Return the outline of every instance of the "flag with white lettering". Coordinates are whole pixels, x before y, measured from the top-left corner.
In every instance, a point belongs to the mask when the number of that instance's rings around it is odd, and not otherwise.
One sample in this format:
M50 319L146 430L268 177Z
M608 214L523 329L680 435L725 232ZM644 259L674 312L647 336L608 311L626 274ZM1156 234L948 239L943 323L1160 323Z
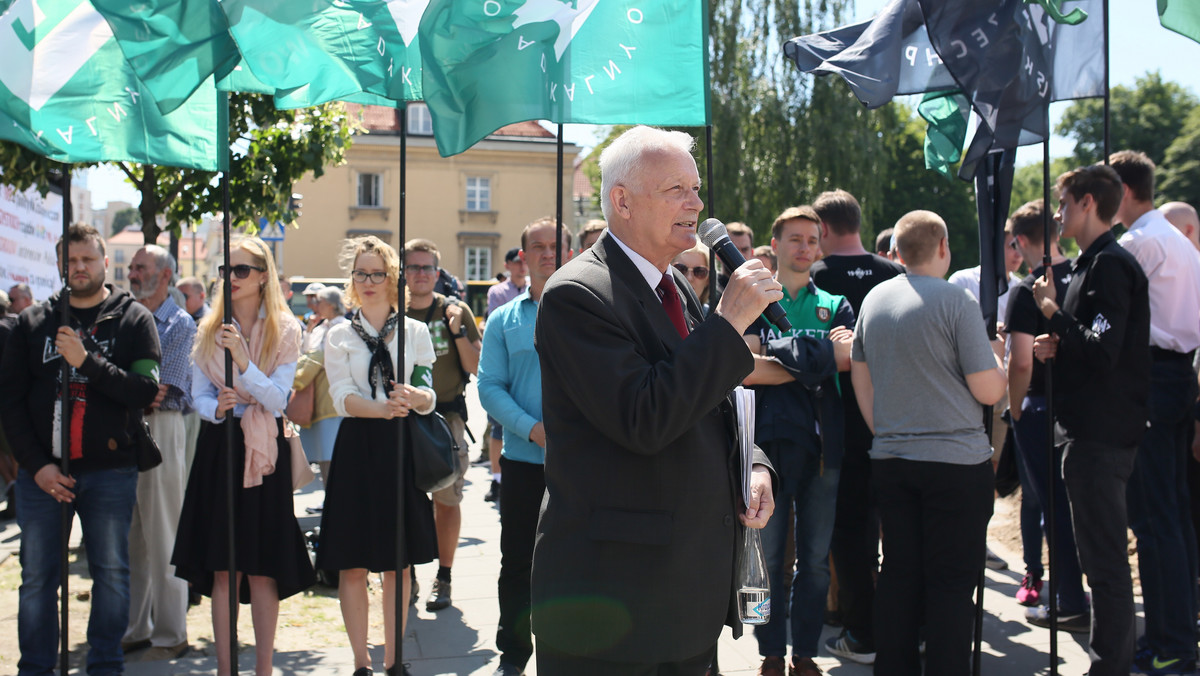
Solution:
M276 108L302 108L336 100L395 105L397 101L421 99L421 65L417 31L427 0L340 0L331 3L326 0L223 0L220 4L228 20L229 29L242 56L243 75L235 75L218 85L232 87L247 74L274 92Z
M162 114L151 93L141 83L114 38L110 25L88 0L14 0L0 14L0 122L0 138L15 141L51 159L63 162L123 161L220 171L228 166L227 107L209 78L200 84L193 94L170 114Z
M1192 0L1159 0L1157 5L1161 26L1185 36L1200 43L1200 4Z
M430 111L439 152L444 156L460 153L502 126L520 121L543 119L561 123L646 124L669 126L700 126L709 120L704 2L696 0L661 0L651 3L590 0L431 0L420 27L425 99Z
M90 0L107 20L120 47L140 80L156 101L161 112L169 112L181 105L213 74L219 79L229 74L239 61L239 55L220 4L212 0Z

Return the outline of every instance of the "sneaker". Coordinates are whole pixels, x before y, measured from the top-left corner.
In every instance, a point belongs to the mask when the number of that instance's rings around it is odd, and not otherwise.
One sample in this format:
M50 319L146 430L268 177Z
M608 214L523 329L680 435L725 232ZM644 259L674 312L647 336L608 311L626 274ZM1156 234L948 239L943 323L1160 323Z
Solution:
M500 495L500 484L498 481L492 480L489 490L484 499L487 502L498 502Z
M426 603L426 609L429 611L438 611L447 608L451 605L451 583L435 577L429 597Z
M871 665L875 662L876 653L873 645L859 640L853 637L849 630L843 630L840 636L829 638L826 642L826 651L840 658L861 664Z
M1142 653L1136 658L1131 673L1145 674L1153 676L1178 675L1192 675L1196 670L1196 661L1194 657L1178 658L1167 658L1151 653Z
M785 661L783 657L779 656L768 656L763 658L762 662L755 676L785 676Z
M1076 614L1060 614L1057 619L1057 630L1075 633L1090 633L1090 611ZM1025 616L1026 621L1035 626L1046 628L1050 628L1050 621L1048 609L1044 606L1037 606L1026 611Z
M1043 587L1043 582L1041 578L1033 578L1028 572L1023 578L1020 587L1017 591L1015 597L1020 605L1028 607L1035 607L1039 605L1041 599L1040 594Z
M985 567L992 570L1006 570L1008 566L1007 562L998 556L989 549L986 549Z
M823 676L823 672L810 657L795 657L794 655L788 669L788 676Z

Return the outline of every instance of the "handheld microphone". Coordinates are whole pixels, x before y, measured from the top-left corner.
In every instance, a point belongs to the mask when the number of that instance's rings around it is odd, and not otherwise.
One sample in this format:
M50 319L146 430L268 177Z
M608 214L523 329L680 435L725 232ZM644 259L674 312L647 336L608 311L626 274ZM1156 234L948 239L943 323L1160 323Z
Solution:
M725 225L715 218L708 218L697 227L697 233L702 243L714 251L724 264L732 270L743 264L746 260L730 239ZM778 302L770 302L762 315L782 331L789 331L793 328L786 316L786 312Z

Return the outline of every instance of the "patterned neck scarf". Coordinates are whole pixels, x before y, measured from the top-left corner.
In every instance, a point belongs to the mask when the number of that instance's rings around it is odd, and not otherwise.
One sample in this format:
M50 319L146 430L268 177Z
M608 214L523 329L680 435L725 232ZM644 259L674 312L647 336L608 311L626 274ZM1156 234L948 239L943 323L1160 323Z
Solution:
M368 379L371 386L371 398L374 399L377 387L386 394L390 383L395 379L394 369L391 356L388 350L388 339L396 328L400 315L394 311L390 312L377 336L370 336L365 327L365 323L361 309L356 311L351 324L354 330L367 346L371 353L368 369Z

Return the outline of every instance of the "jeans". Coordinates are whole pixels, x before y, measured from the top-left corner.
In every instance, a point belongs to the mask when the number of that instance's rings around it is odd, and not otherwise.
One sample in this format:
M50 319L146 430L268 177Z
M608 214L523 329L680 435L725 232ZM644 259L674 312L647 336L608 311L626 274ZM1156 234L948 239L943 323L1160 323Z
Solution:
M830 576L828 564L840 470L822 466L819 456L794 443L777 441L763 444L765 451L777 469L779 477L774 516L761 531L761 535L771 591L773 609L769 623L753 628L762 656L785 656L787 647L786 627L790 615L793 656L816 657L823 627ZM795 528L795 569L789 594L785 596L783 561L789 528ZM787 520L789 506L795 510L794 524Z
M992 514L994 477L990 460L972 466L898 459L873 460L872 478L883 529L884 556L876 593L875 630L875 673L891 676L918 676L922 673L919 640L922 623L926 640L925 673L947 675L970 673L975 606L973 595L985 561L987 524Z
M1188 361L1155 359L1152 366L1149 400L1149 425L1138 452L1127 490L1130 526L1137 537L1148 645L1157 655L1175 657L1195 657L1197 642L1196 621L1197 613L1195 589L1197 577L1196 537L1192 527L1186 465L1192 406L1196 399L1197 381Z
M1043 511L1036 493L1030 482L1029 473L1021 460L1017 459L1016 466L1021 492L1021 501L1019 513L1019 524L1022 547L1022 556L1026 574L1035 579L1042 579L1045 573L1042 562ZM1011 447L1016 453L1015 435L1014 431L1014 442Z
M129 621L130 587L128 541L138 477L135 466L76 473L75 500L69 507L80 516L89 572L92 579L90 616L87 631L88 644L87 671L90 676L104 676L123 673L124 664L121 641ZM18 665L18 676L50 676L55 669L59 640L58 611L58 590L60 581L61 505L35 483L33 476L22 468L17 479L18 522L22 533L20 556L22 579L19 594L18 632L21 656Z
M1089 605L1083 589L1081 572L1065 485L1062 478L1062 448L1054 448L1055 464L1053 495L1055 515L1054 562L1057 567L1055 574L1059 610L1062 615L1071 615L1085 612ZM1049 525L1047 483L1048 473L1046 399L1040 396L1026 398L1022 406L1022 417L1013 423L1019 465L1028 479L1029 485L1042 509L1043 523Z
M503 479L500 485L501 551L501 564L498 585L498 597L500 614L496 637L496 645L501 654L501 662L523 669L533 652L530 621L532 556L541 503L545 492L544 465L521 462L502 457L500 463Z
M1127 548L1126 486L1134 465L1135 447L1115 447L1088 441L1070 441L1064 451L1062 469L1070 506L1080 564L1092 590L1092 617L1089 650L1092 662L1089 674L1093 676L1127 676L1130 672L1133 656L1135 632L1134 602Z

